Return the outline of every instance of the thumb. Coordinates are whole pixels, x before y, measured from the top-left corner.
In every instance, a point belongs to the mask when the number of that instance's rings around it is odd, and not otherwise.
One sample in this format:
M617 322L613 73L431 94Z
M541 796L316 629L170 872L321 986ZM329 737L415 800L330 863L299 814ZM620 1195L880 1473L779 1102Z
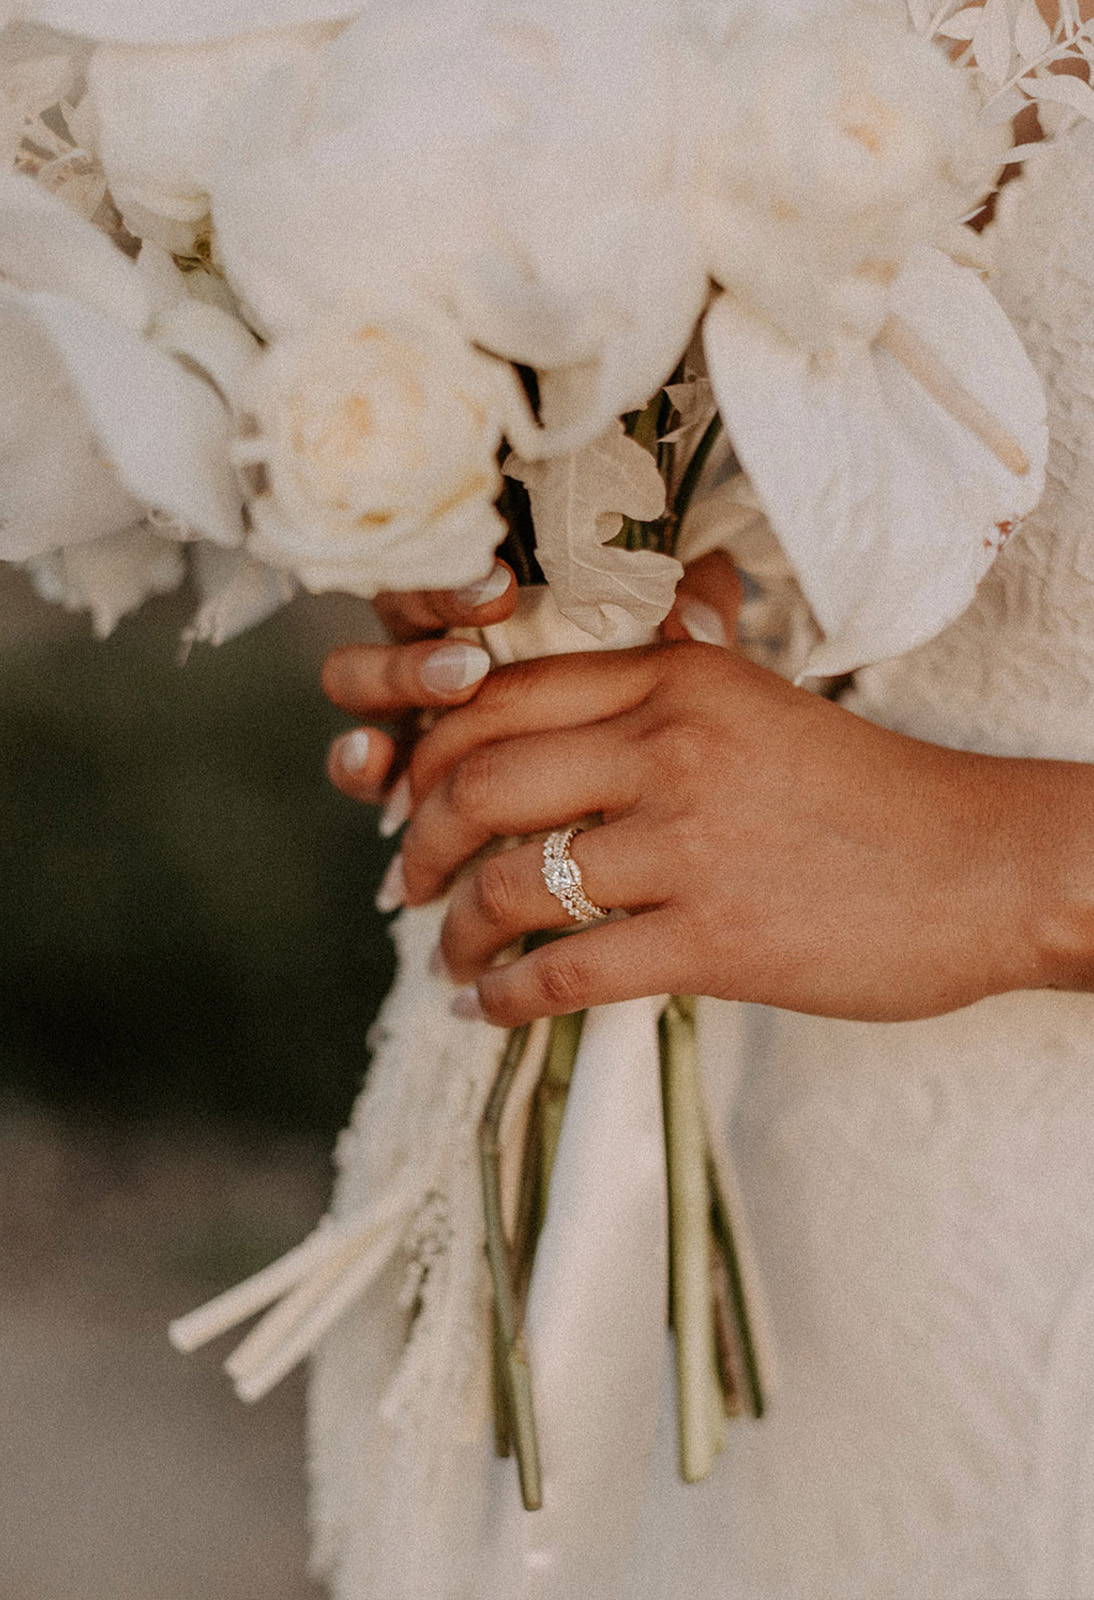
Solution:
M667 641L693 640L730 647L735 645L738 618L743 596L743 584L734 564L724 552L714 550L688 566L680 582L672 609L661 625L661 637Z

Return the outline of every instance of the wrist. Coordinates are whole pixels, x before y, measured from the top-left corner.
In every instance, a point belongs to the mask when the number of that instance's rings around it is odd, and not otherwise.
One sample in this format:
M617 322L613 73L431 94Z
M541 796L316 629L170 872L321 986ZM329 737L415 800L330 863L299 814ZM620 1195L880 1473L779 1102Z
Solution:
M1082 764L1041 760L1004 762L1015 774L1006 786L1006 796L1013 801L1008 829L1020 943L1028 974L1018 987L1094 991L1094 768Z

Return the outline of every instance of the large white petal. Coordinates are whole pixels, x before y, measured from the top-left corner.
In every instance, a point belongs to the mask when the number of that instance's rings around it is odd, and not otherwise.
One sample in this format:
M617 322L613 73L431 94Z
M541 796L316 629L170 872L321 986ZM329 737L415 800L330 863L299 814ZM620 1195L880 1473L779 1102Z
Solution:
M73 296L127 327L138 330L145 325L149 312L149 297L141 276L130 260L102 232L29 178L17 175L0 175L0 276L17 287Z
M826 357L811 357L722 296L707 315L704 338L710 375L729 434L827 637L809 662L809 673L834 674L904 652L931 638L966 607L1001 543L1041 495L1047 446L1044 399L1040 384L1009 322L975 272L958 267L935 251L922 250L914 256L893 288L892 309L940 358L960 385L996 416L1028 457L1029 471L1012 473L884 350L849 341Z
M6 381L0 393L0 560L23 560L77 541L99 537L131 525L141 511L98 451L84 415L59 358L18 290L4 289L0 291L0 364Z
M309 27L259 33L187 47L163 48L108 46L95 50L88 68L89 95L96 117L96 144L113 196L124 212L135 206L179 221L196 222L209 210L208 185L232 125L237 105L251 96L266 77L280 77L307 62L330 33L326 28Z
M219 543L236 544L242 537L241 500L228 460L230 416L209 385L183 369L177 361L129 331L110 324L96 312L62 296L35 294L26 296L27 306L49 337L103 452L122 484L143 504L156 509L185 531L192 530Z
M73 611L90 611L96 637L107 638L122 617L137 609L150 596L171 591L179 585L185 573L185 563L178 545L136 526L105 537L66 547L29 564L31 578L42 597Z
M197 43L255 31L336 20L356 14L368 0L29 0L20 9L28 18L65 32L97 39L132 44L178 44Z

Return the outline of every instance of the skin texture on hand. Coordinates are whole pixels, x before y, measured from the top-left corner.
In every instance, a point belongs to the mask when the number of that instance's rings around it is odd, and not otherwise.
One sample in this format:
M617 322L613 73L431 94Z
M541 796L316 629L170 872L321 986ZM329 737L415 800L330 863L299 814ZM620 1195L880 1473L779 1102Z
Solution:
M556 657L499 668L422 735L411 757L402 871L407 904L422 904L451 889L441 944L442 961L455 983L478 985L461 1006L505 1026L652 992L700 993L847 1018L896 1021L937 1014L1011 988L1087 985L1094 968L1094 851L1085 847L1094 773L1074 764L987 757L930 745L873 725L716 645L689 640L731 631L740 589L726 563L708 558L688 575L689 590L665 625L666 642L641 650ZM542 833L595 815L600 820L571 846L592 901L628 913L513 958L522 934L575 928L540 874ZM381 678L390 683L414 667L415 646L389 648ZM367 781L340 773L336 759L331 770L345 791L365 797Z

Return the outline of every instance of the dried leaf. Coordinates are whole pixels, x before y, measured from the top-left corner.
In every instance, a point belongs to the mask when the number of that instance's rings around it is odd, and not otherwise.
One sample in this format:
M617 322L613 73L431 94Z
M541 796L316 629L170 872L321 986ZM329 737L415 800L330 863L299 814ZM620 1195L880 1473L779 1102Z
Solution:
M661 437L664 443L676 442L697 428L705 427L717 409L710 380L701 377L677 384L666 385L664 391L677 414L677 422L673 429Z
M1003 85L1009 74L1013 50L1007 0L986 0L973 37L973 44L977 64L988 80L996 85Z
M967 41L973 38L983 15L983 5L977 5L964 7L938 26L936 30L937 34L943 37L961 41Z
M1014 25L1013 43L1022 61L1028 63L1035 61L1049 49L1051 44L1051 31L1041 14L1036 0L1022 0Z
M1066 74L1055 74L1028 80L1023 84L1031 97L1065 106L1086 118L1094 120L1094 89L1080 78Z
M683 568L674 559L651 550L632 551L606 544L620 532L624 515L640 521L654 520L665 510L665 487L650 454L627 436L617 420L600 438L568 456L532 463L510 456L503 471L525 484L529 494L536 533L536 552L559 609L583 630L607 642L622 631L622 614L651 626L660 622L670 609Z

